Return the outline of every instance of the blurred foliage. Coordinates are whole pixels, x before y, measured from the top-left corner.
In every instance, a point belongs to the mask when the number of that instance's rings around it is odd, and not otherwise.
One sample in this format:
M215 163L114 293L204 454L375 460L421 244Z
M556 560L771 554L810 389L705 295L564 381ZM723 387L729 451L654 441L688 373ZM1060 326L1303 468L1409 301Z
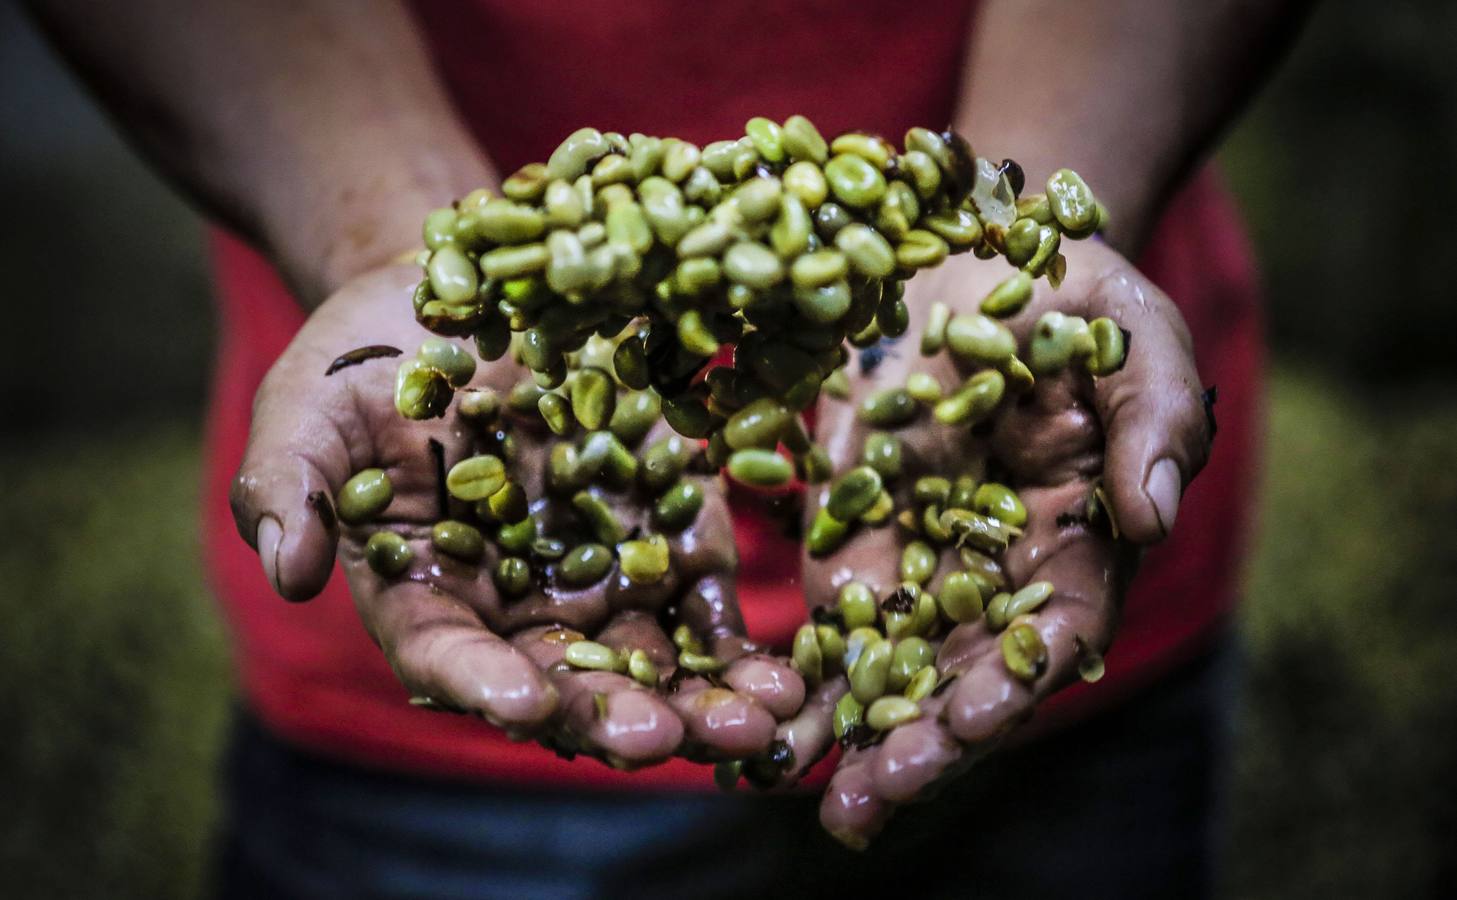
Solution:
M1237 738L1226 893L1239 899L1438 896L1457 874L1448 846L1457 825L1457 698L1447 666L1457 654L1457 622L1447 611L1457 591L1457 378L1447 361L1457 316L1442 262L1425 254L1454 237L1457 181L1444 173L1457 152L1457 76L1446 37L1457 33L1457 7L1443 0L1329 1L1319 6L1291 59L1226 145L1225 170L1249 217L1269 288L1275 367L1262 517L1243 618L1250 652L1247 689ZM231 694L225 642L201 580L195 518L199 447L196 425L211 356L210 313L196 221L119 142L16 18L12 5L0 4L0 200L11 214L0 223L0 266L13 293L11 345L0 359L3 404L0 605L9 640L0 660L0 702L13 727L0 749L0 861L7 897L45 897L183 898L196 895L216 810L214 772ZM43 377L64 340L68 377ZM78 393L86 399L86 419L74 413Z

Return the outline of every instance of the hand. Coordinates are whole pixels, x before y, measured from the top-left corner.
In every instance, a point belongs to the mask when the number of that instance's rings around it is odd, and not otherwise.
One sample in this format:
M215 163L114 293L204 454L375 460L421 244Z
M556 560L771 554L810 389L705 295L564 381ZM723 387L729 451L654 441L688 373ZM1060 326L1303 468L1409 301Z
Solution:
M952 628L937 652L939 671L956 679L921 704L921 719L892 730L879 744L846 750L821 804L821 823L843 843L861 848L882 828L895 806L912 800L993 748L1008 731L1031 716L1036 703L1076 678L1081 661L1093 662L1111 644L1124 590L1138 559L1137 545L1160 541L1174 524L1182 489L1205 463L1210 437L1188 331L1172 302L1115 252L1095 242L1067 247L1069 277L1056 292L1041 282L1030 306L1008 323L1024 348L1033 322L1052 308L1090 319L1109 315L1133 335L1123 370L1095 380L1080 368L1040 379L1027 395L1006 401L992 422L971 432L923 417L898 434L904 443L905 473L893 488L903 496L918 475L992 474L1016 488L1029 512L1025 533L995 562L1009 590L1043 579L1056 586L1052 599L1029 617L1048 649L1047 666L1031 685L1011 676L1003 661L999 638L980 620ZM837 473L857 464L868 428L854 416L858 402L874 390L903 385L910 371L931 371L948 391L967 377L945 354L926 360L917 349L929 304L942 300L956 312L976 312L981 299L1009 272L999 264L961 257L910 282L907 300L915 320L911 330L868 375L851 362L853 393L849 402L828 399L821 405L817 438L828 448ZM811 605L831 605L841 584L858 579L884 598L895 587L905 532L893 526L861 529L829 559L807 559L805 580ZM803 713L781 727L780 737L794 749L802 772L833 740L828 718L845 685L843 676L813 691ZM1086 520L1086 503L1100 477L1120 533L1119 541ZM954 550L947 550L929 587L936 593L944 576L963 567Z
M337 553L365 627L418 703L480 715L516 736L538 736L557 750L595 755L623 768L651 764L680 751L701 758L737 758L765 750L777 721L801 706L804 682L785 664L759 653L745 639L734 593L735 548L719 478L697 477L707 499L696 523L670 538L670 571L659 583L645 587L631 585L615 571L586 589L568 589L554 577L509 600L499 594L491 577L499 551L489 539L482 563L463 563L433 550L429 528L443 517L441 468L480 451L487 434L451 409L443 419L409 421L392 404L397 360L370 360L324 376L332 359L358 346L389 344L411 353L428 334L408 316L408 297L419 270L401 265L368 273L347 284L315 312L267 376L257 394L249 445L233 489L232 506L241 536L257 549L270 584L287 600L305 600L324 588ZM559 666L568 643L584 635L619 649L644 649L674 691L654 691L624 675ZM331 499L357 470L383 467L394 486L394 498L379 521L353 527L338 522ZM539 498L551 437L538 420L511 429L518 448L507 474ZM686 622L728 666L717 679L671 677L678 652L664 630ZM368 535L384 527L407 538L415 560L400 578L382 579L364 560ZM489 386L504 394L527 372L508 360L479 366L472 386ZM629 528L648 526L644 498L636 489L612 497L615 512ZM551 499L532 508L538 523L561 522L563 502ZM443 463L429 447L433 440L443 449Z

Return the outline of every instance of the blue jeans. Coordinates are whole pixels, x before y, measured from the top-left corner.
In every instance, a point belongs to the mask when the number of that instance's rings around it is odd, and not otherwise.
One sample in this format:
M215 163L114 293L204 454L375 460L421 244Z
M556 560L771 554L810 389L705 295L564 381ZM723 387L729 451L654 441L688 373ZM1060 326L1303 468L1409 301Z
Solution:
M985 761L931 801L904 808L866 854L851 853L828 840L816 822L817 797L640 792L578 793L436 781L350 767L285 745L245 714L239 717L226 770L226 810L215 873L218 896L228 898L656 898L821 897L899 896L912 886L915 897L1040 898L1199 898L1212 893L1219 806L1236 665L1231 640L1118 709Z

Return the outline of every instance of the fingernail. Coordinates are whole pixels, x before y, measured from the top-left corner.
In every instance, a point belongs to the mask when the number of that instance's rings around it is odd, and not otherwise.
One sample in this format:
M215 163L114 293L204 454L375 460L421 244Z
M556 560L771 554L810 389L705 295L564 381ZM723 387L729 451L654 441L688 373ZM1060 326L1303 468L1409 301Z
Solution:
M278 555L283 535L282 525L269 515L260 519L256 534L256 542L260 558L265 575L273 589L281 594L278 571Z
M1167 536L1174 525L1177 514L1182 488L1180 471L1172 459L1164 458L1154 464L1149 473L1144 486L1144 491L1152 503L1163 536Z

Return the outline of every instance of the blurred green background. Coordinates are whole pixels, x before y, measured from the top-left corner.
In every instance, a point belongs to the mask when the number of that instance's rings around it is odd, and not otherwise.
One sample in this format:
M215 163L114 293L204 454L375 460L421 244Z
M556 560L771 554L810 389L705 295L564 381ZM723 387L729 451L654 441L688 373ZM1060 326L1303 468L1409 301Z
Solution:
M1271 387L1264 494L1242 621L1251 657L1238 731L1224 895L1233 898L1443 896L1457 874L1457 695L1449 667L1457 648L1457 430L1457 371L1450 364L1457 313L1442 247L1456 235L1457 70L1446 42L1457 30L1457 7L1442 0L1334 1L1320 5L1295 53L1222 150L1227 172L1248 215L1268 281L1275 362ZM0 241L10 338L0 361L5 429L0 436L0 617L8 640L0 659L0 705L11 725L0 747L0 864L7 897L56 897L177 898L195 896L216 807L211 785L231 691L225 643L201 581L195 521L200 411L208 376L212 322L196 218L129 154L8 3L0 6Z

